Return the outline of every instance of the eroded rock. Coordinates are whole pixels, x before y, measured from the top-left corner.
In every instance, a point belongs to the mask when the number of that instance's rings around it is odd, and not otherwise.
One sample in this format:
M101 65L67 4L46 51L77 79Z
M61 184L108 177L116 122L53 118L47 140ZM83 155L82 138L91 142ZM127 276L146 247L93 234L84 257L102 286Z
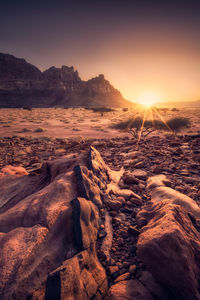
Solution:
M153 298L148 290L137 280L128 280L124 281L120 281L112 286L111 287L108 292L108 294L106 298L106 300L153 300Z
M149 178L147 182L147 188L151 195L151 201L156 203L165 199L169 199L171 203L179 205L183 207L189 212L190 212L195 216L200 219L200 209L196 202L191 198L169 187L170 183L170 182L165 175L157 175L159 176L154 176Z
M99 263L94 250L90 250L88 251L84 250L76 255L74 257L63 262L62 266L57 269L48 276L46 288L45 300L54 299L70 299L75 300L79 299L83 300L94 299L104 299L107 288L107 281L105 272L103 268L100 263Z
M138 255L152 275L165 287L170 290L173 295L181 299L188 299L195 300L200 299L198 279L200 275L200 264L199 260L200 250L200 235L194 227L185 209L178 205L171 203L171 200L165 200L145 208L137 215L138 220L146 220L147 225L142 228L142 232L139 236L137 247L137 251Z
M26 299L31 296L35 299L51 299L49 295L54 295L60 299L102 299L107 290L107 281L104 269L99 263L96 253L96 243L99 226L99 204L96 197L101 201L101 197L107 188L107 182L111 182L106 165L96 150L91 148L89 157L86 153L79 155L71 155L45 163L40 168L28 174L24 168L14 167L6 168L1 171L0 186L2 187L0 193L0 245L1 249L0 260L0 275L1 279L0 298L5 299ZM85 189L84 193L80 193L80 185ZM83 179L76 174L76 167ZM50 273L47 282L45 280ZM79 290L76 289L79 284Z

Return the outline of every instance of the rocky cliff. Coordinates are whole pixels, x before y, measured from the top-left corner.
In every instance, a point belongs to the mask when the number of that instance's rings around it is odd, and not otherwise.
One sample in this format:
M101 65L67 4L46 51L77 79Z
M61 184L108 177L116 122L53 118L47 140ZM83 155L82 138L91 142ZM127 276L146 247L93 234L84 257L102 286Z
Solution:
M132 104L125 100L119 91L112 86L109 81L105 80L104 75L100 75L87 81L81 80L77 71L75 71L73 67L62 66L61 68L51 67L43 72L23 59L20 59L8 54L0 53L0 107L42 107L61 106L66 107L89 106L99 106L122 107L129 106Z

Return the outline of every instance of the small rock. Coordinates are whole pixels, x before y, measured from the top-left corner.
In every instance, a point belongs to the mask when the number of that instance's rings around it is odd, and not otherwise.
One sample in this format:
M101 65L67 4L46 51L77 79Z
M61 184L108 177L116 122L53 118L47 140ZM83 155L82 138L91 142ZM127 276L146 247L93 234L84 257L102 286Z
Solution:
M119 276L115 279L115 283L125 280L129 279L130 275L128 271L127 273L125 273Z
M111 210L117 211L122 207L122 203L120 201L116 200L109 200L111 201L107 202L107 204Z
M146 180L148 176L147 172L143 170L137 169L138 170L134 170L132 174L134 176L139 179Z
M127 268L128 268L130 264L128 263L130 262L124 261L123 264L124 267Z
M140 168L145 167L145 163L142 161L137 163L133 166L136 168Z
M142 204L143 204L141 199L132 198L129 200L133 203L131 204L134 204L138 206L142 206Z
M127 172L127 174L126 172L123 176L123 179L124 183L129 185L130 184L139 184L139 180L133 175L132 174Z
M118 213L115 211L111 211L110 214L112 217L116 217Z
M130 274L134 274L136 270L136 265L131 265L129 268L129 272Z
M98 238L103 238L108 234L103 230L99 230L98 233Z
M122 190L118 190L115 194L118 196L125 198L127 200L128 200L132 197L139 199L140 199L142 198L131 190L127 189L120 189Z

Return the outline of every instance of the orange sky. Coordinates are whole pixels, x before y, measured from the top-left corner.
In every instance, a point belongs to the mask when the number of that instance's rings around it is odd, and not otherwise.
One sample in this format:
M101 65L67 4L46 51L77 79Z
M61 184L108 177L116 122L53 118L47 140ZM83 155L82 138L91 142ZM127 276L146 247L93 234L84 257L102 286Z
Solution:
M123 0L95 1L90 0L80 1L76 0L62 1L45 0L41 1L25 0L14 1L8 0L0 2L0 52L9 53L27 60L43 70L53 65L58 67L62 65L73 66L77 69L82 79L86 80L101 73L129 100L135 101L148 94L154 95L155 101L183 101L200 99L200 19L199 15L200 9L200 0Z
M155 96L155 101L184 101L200 99L200 47L192 39L190 32L185 32L183 37L179 32L166 32L166 30L161 29L153 32L141 32L141 35L137 37L132 36L128 37L115 36L110 43L108 42L99 49L97 54L91 58L90 64L85 64L83 68L80 63L80 69L82 77L86 79L97 74L100 69L112 83L116 87L121 91L125 98L135 101L139 101L143 94L149 93ZM98 59L95 58L98 54Z

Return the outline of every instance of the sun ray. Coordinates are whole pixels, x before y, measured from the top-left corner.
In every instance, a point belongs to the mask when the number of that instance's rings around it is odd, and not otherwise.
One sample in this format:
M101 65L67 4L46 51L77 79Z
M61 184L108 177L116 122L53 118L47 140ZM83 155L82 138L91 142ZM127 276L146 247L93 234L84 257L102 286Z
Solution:
M155 125L153 113L152 107L150 107L150 112L152 124L154 126Z
M159 118L170 131L174 134L176 134L174 132L163 118L156 108L154 106L152 107L155 112Z
M117 115L112 118L107 120L104 120L100 123L102 124L103 123L107 123L115 119L117 119L117 118L127 114L131 114L133 112L131 111L126 111L128 112L124 112Z
M137 146L138 146L141 139L142 133L144 126L144 125L146 118L148 108L146 108L144 114L142 123L138 136Z

